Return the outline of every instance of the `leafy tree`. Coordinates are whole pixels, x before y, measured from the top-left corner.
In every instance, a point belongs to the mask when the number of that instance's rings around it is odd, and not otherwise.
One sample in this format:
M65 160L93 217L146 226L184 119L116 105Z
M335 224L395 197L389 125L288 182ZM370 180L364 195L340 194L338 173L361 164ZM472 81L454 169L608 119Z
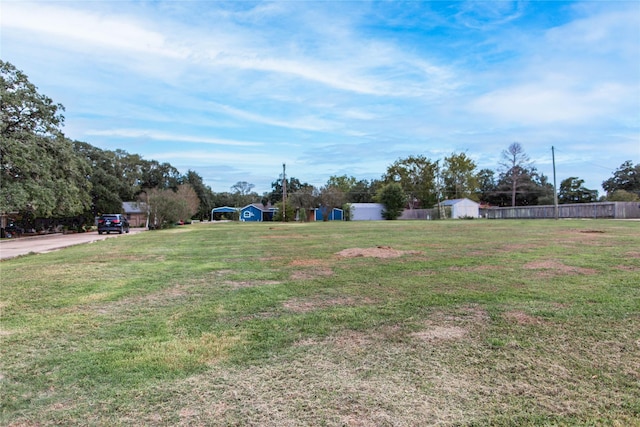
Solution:
M163 228L172 225L179 221L191 218L198 211L199 201L197 195L191 186L187 184L182 184L175 191L171 189L150 189L146 194L146 196L142 195L142 201L147 203L149 210L150 216L149 220L154 228Z
M515 198L515 206L526 206L542 204L553 204L553 186L545 175L538 172L535 167L530 166L527 170L523 169L517 168L518 174L515 178L518 183ZM502 206L514 206L513 192L513 181L514 177L513 170L506 173L500 174L493 197L495 204Z
M185 176L183 181L191 186L197 195L199 200L199 206L195 216L198 220L204 220L210 218L211 211L214 207L214 194L210 187L204 184L202 177L194 171L189 170Z
M634 193L623 190L615 190L614 192L607 196L607 201L633 202L640 201L640 196Z
M82 213L90 204L90 184L86 178L89 173L89 166L85 160L75 154L72 142L65 137L60 129L64 121L62 105L53 103L51 99L38 93L36 87L30 82L25 74L18 70L12 64L0 60L0 176L0 212L20 211L31 217L74 216Z
M494 204L499 204L495 199L496 185L495 172L490 169L481 169L476 176L478 186L476 191L477 199L475 200L480 200L482 202Z
M142 160L141 168L140 188L163 189L172 189L176 190L181 181L181 177L179 171L174 167L168 163L160 163L155 160Z
M357 183L356 177L344 175L340 176L336 176L334 175L329 178L326 184L326 187L331 187L340 190L344 194L348 194Z
M598 194L597 190L591 190L584 187L584 180L576 177L570 177L565 179L560 183L560 187L558 193L558 203L562 204L573 203L588 203L597 201Z
M0 134L3 138L14 137L18 135L56 136L61 133L60 128L65 120L62 114L64 107L60 104L54 104L50 98L37 92L37 87L31 83L23 72L18 70L10 63L0 60L0 81L1 109Z
M128 200L133 200L129 198L122 199L121 195L130 191L125 189L122 181L118 175L114 166L115 153L102 150L84 142L74 141L74 149L76 153L87 161L90 166L90 171L87 178L91 185L91 204L89 208L89 214L94 217L104 213L120 213L122 209L122 202Z
M268 195L268 202L271 202L273 204L282 201L283 195L282 179L280 179L275 181L271 184L272 190ZM307 183L302 183L298 178L291 177L286 180L286 188L287 194L295 193L304 187L311 187L311 185Z
M245 181L239 181L231 187L235 200L235 206L241 207L250 204L258 199L258 195L255 193L251 193L251 191L256 185L249 183Z
M634 166L632 160L627 160L614 172L613 177L606 180L602 183L602 187L606 191L608 200L611 200L609 196L619 190L623 190L640 196L640 162Z
M503 169L501 182L509 185L511 192L511 206L516 206L516 195L518 191L525 183L529 183L531 179L530 160L528 156L524 151L523 147L519 143L515 142L502 152L502 161L500 164Z
M288 193L288 203L293 207L297 209L308 209L316 207L318 204L318 197L316 189L312 186L308 185L310 186L305 186L296 191L292 193Z
M476 190L478 186L478 179L475 171L477 167L475 162L464 153L456 154L454 153L449 156L444 158L442 174L444 185L444 193L445 197L450 199L465 198L469 198L473 200L477 200L477 195Z
M367 181L369 180L359 180L354 184L346 195L348 203L370 203L374 201L375 195L377 190L381 185L381 181L377 180Z
M295 218L295 213L296 209L291 203L287 203L285 207L286 209L286 214L284 218L285 222L293 221ZM272 220L277 221L283 221L283 205L282 201L275 203L275 206L277 209Z
M390 220L396 220L401 214L406 202L406 196L400 184L392 182L381 187L376 196L379 203L383 204L385 208L382 214L385 219Z
M399 159L388 167L383 179L385 184L398 183L408 198L409 206L413 207L415 202L424 207L430 207L434 205L437 200L436 177L438 173L438 161L434 162L421 155L416 156L410 156L404 159Z

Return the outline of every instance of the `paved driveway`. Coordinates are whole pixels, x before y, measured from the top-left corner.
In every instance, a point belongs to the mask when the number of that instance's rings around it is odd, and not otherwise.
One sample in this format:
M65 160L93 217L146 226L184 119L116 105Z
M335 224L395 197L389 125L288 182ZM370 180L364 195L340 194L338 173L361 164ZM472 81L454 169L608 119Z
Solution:
M4 239L0 241L0 259L7 259L31 253L46 253L66 247L79 244L88 243L109 238L113 238L120 237L125 238L129 235L141 232L145 230L140 228L136 229L132 228L129 234L104 234L100 235L95 231L87 233L69 234L52 234L41 236L24 237L20 238Z

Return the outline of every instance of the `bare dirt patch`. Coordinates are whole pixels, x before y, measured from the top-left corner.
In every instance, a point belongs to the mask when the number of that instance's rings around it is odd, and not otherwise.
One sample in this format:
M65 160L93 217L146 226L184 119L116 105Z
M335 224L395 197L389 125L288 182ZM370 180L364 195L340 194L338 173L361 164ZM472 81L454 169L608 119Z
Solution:
M453 266L448 269L451 271L472 272L495 271L500 270L504 267L501 266L493 265L481 265L477 266L463 267L457 266Z
M308 269L294 271L291 275L292 280L308 280L313 279L319 277L328 277L334 274L333 270L327 267L316 267Z
M521 311L510 311L503 314L504 318L520 325L538 325L546 323L545 320L541 319L540 317L534 316L529 315Z
M378 247L366 248L351 248L345 249L335 254L341 257L352 258L358 257L387 258L395 258L410 254L419 254L419 251L409 251L397 250L387 246L376 246Z
M304 313L316 310L321 309L339 306L353 306L365 304L371 304L375 302L374 300L367 298L339 297L331 298L314 297L316 298L303 299L301 298L293 298L283 303L283 307L291 311L298 313Z
M277 285L281 283L280 281L266 280L261 281L255 280L250 281L224 281L223 284L232 288L235 289L247 288L260 286Z
M556 274L563 275L590 275L597 274L596 270L588 268L571 266L566 265L558 261L552 260L542 260L530 262L524 265L523 268L529 270L540 270L542 276L546 277L547 276Z
M463 328L455 326L435 326L433 328L418 332L412 333L411 336L418 339L426 341L442 341L455 340L463 338L467 334L467 330Z
M325 260L319 259L297 259L299 260L294 260L288 265L293 266L304 266L302 267L311 266L318 266L325 265L327 264Z

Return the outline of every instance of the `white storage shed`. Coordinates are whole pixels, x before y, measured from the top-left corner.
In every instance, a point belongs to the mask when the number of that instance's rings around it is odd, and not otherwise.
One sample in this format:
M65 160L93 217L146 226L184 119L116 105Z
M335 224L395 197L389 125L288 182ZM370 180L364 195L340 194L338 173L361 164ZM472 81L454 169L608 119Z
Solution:
M442 202L443 205L451 207L451 218L462 218L466 217L479 218L479 203L478 203L466 198L447 200Z
M382 213L384 209L384 205L377 203L350 203L351 211L351 219L355 221L362 220L384 220Z

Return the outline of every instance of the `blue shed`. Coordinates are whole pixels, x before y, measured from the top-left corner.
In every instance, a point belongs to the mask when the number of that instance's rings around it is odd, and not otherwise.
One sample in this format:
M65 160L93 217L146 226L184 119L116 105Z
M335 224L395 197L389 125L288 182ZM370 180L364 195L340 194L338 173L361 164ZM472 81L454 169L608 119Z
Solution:
M274 212L278 209L271 207L266 207L261 204L255 203L254 204L250 204L244 207L240 211L240 221L250 221L254 222L267 221L273 221Z
M338 208L333 208L329 213L327 207L322 206L319 208L315 209L315 221L323 221L326 214L327 216L327 220L343 220L343 210Z

